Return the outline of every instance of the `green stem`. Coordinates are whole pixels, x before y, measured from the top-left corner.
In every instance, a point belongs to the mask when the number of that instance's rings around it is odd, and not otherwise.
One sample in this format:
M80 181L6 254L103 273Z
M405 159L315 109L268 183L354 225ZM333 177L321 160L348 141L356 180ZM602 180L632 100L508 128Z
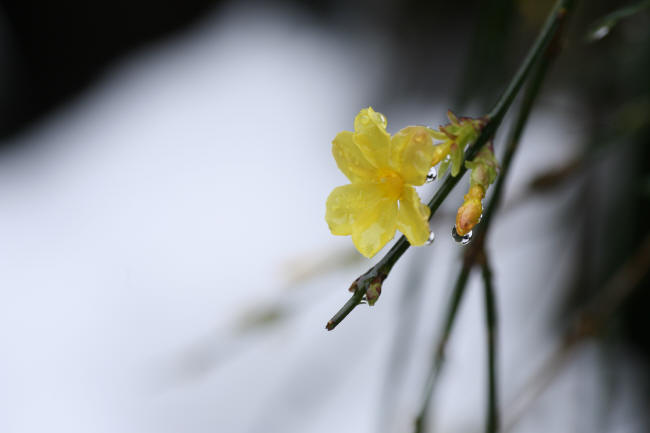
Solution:
M573 0L558 0L535 42L507 87L490 112L486 117L487 122L475 142L469 145L465 153L465 160L472 160L488 140L492 138L536 61L543 53L557 32L566 14L566 9L573 4ZM380 285L390 272L393 266L410 245L403 235L379 262L354 282L350 288L354 293L348 301L326 324L326 329L333 330L361 301L371 283ZM461 170L455 178L448 174L442 184L428 204L431 211L429 220L433 217L439 207L467 170L463 164Z
M505 182L509 173L512 160L518 147L533 106L536 99L539 93L550 64L554 57L553 55L547 55L542 58L533 75L524 95L516 118L514 122L514 126L506 142L506 146L502 160L500 173L495 184L491 199L485 209L480 227L482 233L486 233L492 221L492 217L501 199Z
M486 424L486 433L496 433L499 428L498 396L497 383L497 368L496 364L497 352L497 333L498 329L497 322L498 321L492 270L490 264L485 253L482 258L482 276L484 284L485 311L487 335L488 387L488 398Z

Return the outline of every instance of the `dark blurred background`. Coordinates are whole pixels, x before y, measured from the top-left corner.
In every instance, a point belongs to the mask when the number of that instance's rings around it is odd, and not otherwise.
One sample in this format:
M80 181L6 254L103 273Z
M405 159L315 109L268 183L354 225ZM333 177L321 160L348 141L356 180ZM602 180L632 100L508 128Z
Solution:
M281 7L295 7L312 14L314 19L329 26L333 31L352 28L380 29L382 54L394 60L395 69L386 71L386 98L415 97L426 100L452 88L459 103L466 103L471 97L485 105L499 94L505 77L513 70L551 5L551 1L524 1L502 0L453 2L413 0L412 1L322 1L247 2L250 8L271 4ZM208 13L220 9L221 1L194 0L182 1L77 1L1 0L0 7L2 76L0 82L2 93L0 136L4 137L15 133L57 106L79 94L110 65L120 58L152 42L163 40L191 26ZM563 59L553 81L581 98L588 98L588 106L593 109L635 97L641 100L647 88L644 72L648 57L644 38L647 14L641 13L598 44L582 46ZM590 1L580 5L572 26L577 37L573 43L579 44L580 32L597 19L626 4L618 1ZM426 53L426 47L434 45L437 49Z

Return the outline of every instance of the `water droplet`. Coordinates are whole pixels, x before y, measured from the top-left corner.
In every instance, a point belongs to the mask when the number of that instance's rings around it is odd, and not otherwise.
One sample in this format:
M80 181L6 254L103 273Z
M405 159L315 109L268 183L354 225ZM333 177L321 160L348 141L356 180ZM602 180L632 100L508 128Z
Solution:
M457 233L455 225L452 230L452 237L457 244L461 245L465 245L469 243L472 237L472 231L468 232L466 235L462 236L461 235Z
M377 113L381 123L384 124L386 123L386 119L384 115L380 113Z
M606 25L604 25L599 27L591 33L590 38L593 40L599 40L603 38L608 35L610 31L610 27Z
M368 124L370 120L369 120L368 116L364 115L363 115L360 120L361 120L361 123L365 125L366 124Z
M435 233L432 231L431 230L429 236L425 244L426 245L430 245L434 242L435 238Z
M429 183L435 181L437 177L437 171L435 167L432 167L430 171L428 173L426 177L426 183Z

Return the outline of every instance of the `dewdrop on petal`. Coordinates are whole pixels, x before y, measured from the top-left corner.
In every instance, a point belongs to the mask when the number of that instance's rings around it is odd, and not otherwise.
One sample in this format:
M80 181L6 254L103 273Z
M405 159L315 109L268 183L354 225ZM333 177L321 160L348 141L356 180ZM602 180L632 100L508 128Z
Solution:
M437 169L434 167L432 167L429 171L426 178L426 183L429 183L434 182L437 178Z

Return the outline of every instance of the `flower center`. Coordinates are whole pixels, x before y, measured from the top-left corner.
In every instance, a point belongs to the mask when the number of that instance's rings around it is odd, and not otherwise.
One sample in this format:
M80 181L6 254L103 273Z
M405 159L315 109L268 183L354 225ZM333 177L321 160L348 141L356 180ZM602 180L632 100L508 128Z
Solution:
M389 169L384 169L379 172L378 181L384 188L387 196L395 200L399 199L402 193L404 185L404 181L400 175L394 171Z

